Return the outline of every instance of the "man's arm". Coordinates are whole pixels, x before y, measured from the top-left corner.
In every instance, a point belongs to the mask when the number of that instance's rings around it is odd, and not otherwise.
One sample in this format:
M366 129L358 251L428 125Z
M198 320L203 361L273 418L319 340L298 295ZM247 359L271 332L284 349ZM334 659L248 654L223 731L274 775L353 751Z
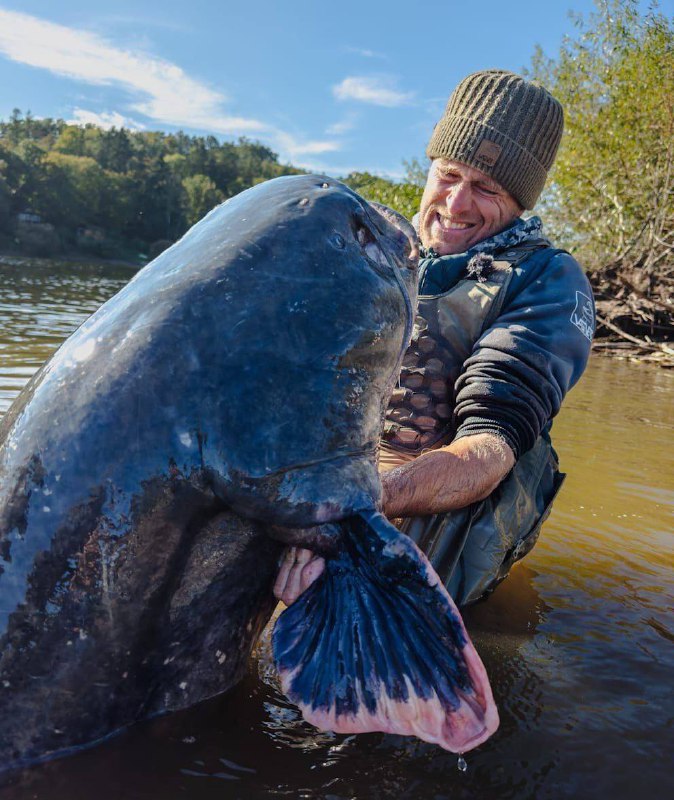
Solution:
M503 440L489 433L480 433L473 436L465 436L447 446L420 456L413 461L384 473L381 477L383 488L382 511L391 519L419 514L435 514L467 506L490 495L512 468L515 462L513 452ZM285 552L274 588L275 597L289 606L316 580L326 566L323 557L301 547L288 547Z
M491 434L478 434L464 437L443 448L421 455L413 461L382 474L383 494L383 512L390 518L439 513L461 508L486 497L492 492L514 465L515 459L511 449L502 439ZM296 547L287 547L274 588L275 597L290 606L324 570L324 559L309 550Z
M517 459L532 447L541 433L559 411L565 395L581 376L590 355L594 313L589 283L577 262L568 253L558 253L547 261L541 257L531 269L516 271L510 283L504 305L498 317L479 339L456 382L455 417L456 429L455 440L486 433L498 436L507 443ZM589 322L577 321L586 311Z
M392 518L442 513L462 508L487 497L498 485L514 466L515 458L511 449L500 437L485 433L462 437L449 445L421 455L413 461L382 474L383 494L383 511L387 517Z

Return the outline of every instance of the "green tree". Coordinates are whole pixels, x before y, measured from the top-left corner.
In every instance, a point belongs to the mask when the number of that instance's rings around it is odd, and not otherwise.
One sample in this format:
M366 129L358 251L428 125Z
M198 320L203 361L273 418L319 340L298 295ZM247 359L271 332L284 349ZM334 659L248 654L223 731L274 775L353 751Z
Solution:
M14 108L10 116L9 122L3 124L3 133L12 145L17 145L25 135L25 127L23 123L22 114L19 108Z
M84 224L106 225L106 189L107 177L104 171L93 158L86 156L78 156L52 151L44 157L46 172L49 181L50 197L48 217L57 224L73 225L78 226Z
M8 229L10 218L25 208L28 204L25 198L27 184L32 187L34 179L32 172L19 156L0 141L0 181L4 188L4 193L7 203L7 216L0 227Z
M556 59L547 59L539 49L534 58L532 73L563 103L567 127L552 176L551 187L543 199L542 210L552 234L576 252L585 268L637 275L642 290L648 293L674 272L674 23L654 7L646 14L640 13L637 0L598 0L596 13L577 21L579 36L565 40Z
M10 229L11 188L8 177L8 163L2 157L2 150L0 147L0 232L8 233Z
M132 152L132 147L130 138L128 133L124 128L119 129L113 128L104 132L101 136L98 160L101 166L105 169L120 173L123 173L127 171Z
M343 181L367 200L377 202L387 206L397 211L410 220L417 213L423 190L422 186L412 183L396 183L366 172L355 172L348 175Z
M201 174L189 176L182 181L185 194L187 220L190 225L195 223L216 205L225 199L222 193L208 176Z
M410 161L403 159L403 165L405 168L405 183L416 185L422 188L425 186L430 161L426 157L422 162L417 158L412 158Z
M85 156L85 132L83 128L79 126L70 125L65 127L56 140L54 144L53 149L61 153L76 156Z

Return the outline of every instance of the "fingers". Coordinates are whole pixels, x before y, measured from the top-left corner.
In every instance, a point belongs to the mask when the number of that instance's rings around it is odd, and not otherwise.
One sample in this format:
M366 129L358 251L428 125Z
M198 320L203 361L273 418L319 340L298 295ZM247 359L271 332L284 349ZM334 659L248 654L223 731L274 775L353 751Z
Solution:
M318 555L313 555L310 561L302 568L300 583L300 593L304 593L323 572L325 567L325 559Z
M287 605L291 605L322 573L326 564L323 558L306 549L293 547L288 547L284 555L274 587L274 594L276 598L282 601Z
M295 560L296 547L286 547L283 556L277 577L273 589L274 595L278 600L282 600L282 596L287 583L291 568L294 564Z
M288 576L288 579L281 598L286 605L293 603L302 592L301 579L302 569L310 560L313 555L311 551L301 548L295 548L295 559Z

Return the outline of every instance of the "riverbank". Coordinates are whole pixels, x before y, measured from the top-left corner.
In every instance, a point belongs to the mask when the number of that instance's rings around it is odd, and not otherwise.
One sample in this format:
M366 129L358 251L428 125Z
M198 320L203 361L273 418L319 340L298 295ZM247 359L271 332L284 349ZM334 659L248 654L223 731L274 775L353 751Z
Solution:
M637 363L646 363L670 369L674 369L674 350L665 343L653 342L645 345L632 343L628 341L619 341L607 339L598 339L593 342L593 353L619 360Z
M76 253L65 254L52 257L39 257L10 253L0 253L0 265L13 267L46 268L55 264L78 264L83 266L110 267L122 267L136 271L142 268L145 263L115 258L105 258Z
M674 274L662 265L657 276L652 270L629 267L618 268L613 264L589 275L596 303L596 318L597 324L595 348L604 350L607 354L632 360L653 362L666 367L674 367L674 307L671 288L674 284Z

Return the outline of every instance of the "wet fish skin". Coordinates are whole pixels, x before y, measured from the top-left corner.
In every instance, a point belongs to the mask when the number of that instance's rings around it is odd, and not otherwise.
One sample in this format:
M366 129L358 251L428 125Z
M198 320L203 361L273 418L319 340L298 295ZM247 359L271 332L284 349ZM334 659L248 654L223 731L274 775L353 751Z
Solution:
M297 176L268 182L221 205L148 266L79 328L32 379L0 423L0 765L6 769L89 745L138 720L191 705L228 689L241 677L251 647L275 605L271 590L282 545L268 535L268 526L310 526L340 519L377 504L380 490L375 459L383 409L411 328L416 278L413 233L392 224L348 188L321 176Z

